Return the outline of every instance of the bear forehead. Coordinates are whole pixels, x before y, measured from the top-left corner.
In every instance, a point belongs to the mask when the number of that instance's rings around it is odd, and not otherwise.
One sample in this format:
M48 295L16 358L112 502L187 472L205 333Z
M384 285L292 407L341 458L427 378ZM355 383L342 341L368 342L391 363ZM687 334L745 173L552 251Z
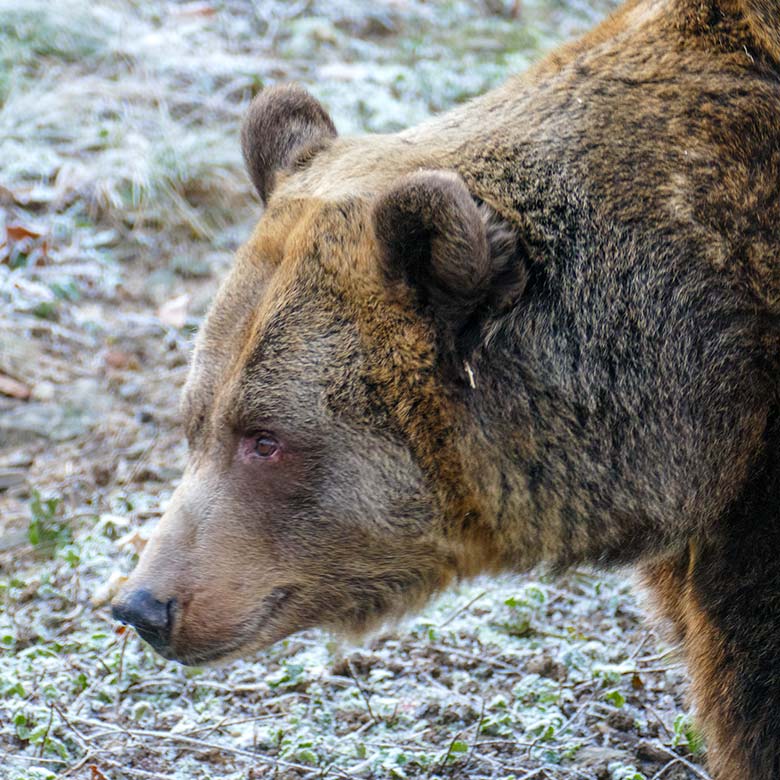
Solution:
M450 157L447 140L452 145L455 140L439 137L431 144L426 125L391 135L356 136L334 139L328 147L320 151L300 168L289 171L281 175L270 201L271 206L276 200L293 199L313 199L323 202L351 201L357 199L371 201L381 192L385 191L404 175L419 169L445 166Z
M355 321L367 319L383 297L377 245L371 228L370 203L360 199L325 201L315 198L277 199L270 204L249 241L241 248L201 330L185 395L213 404L218 401L239 411L258 407L258 387L270 394L275 385L282 396L293 382L308 384L308 380L323 376L322 363L344 350L351 352Z
M244 308L256 310L261 318L269 311L295 306L304 301L318 301L320 306L355 309L386 295L382 253L374 229L373 211L375 198L350 194L340 199L333 198L273 196L252 236L240 252L224 285L224 289L238 291L229 298L245 298ZM253 283L255 290L249 301L244 289ZM234 306L234 300L229 300L228 307ZM219 300L214 308L221 308Z
M208 319L199 338L183 399L183 416L187 418L204 415L234 430L250 430L268 418L290 423L315 414L322 401L322 389L335 381L346 360L354 368L357 364L358 352L354 345L355 333L337 299L320 286L304 283L288 273L284 265L268 278L248 287L257 291L257 297L249 295L242 300L223 294Z

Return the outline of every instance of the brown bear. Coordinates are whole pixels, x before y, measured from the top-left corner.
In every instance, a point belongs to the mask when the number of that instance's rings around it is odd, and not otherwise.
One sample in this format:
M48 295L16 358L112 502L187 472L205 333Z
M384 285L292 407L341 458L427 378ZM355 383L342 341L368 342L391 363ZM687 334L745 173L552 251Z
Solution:
M595 31L481 98L399 134L339 138L327 112L300 87L277 87L260 93L249 110L241 138L248 169L266 209L254 233L239 253L200 333L183 399L191 462L130 581L113 605L116 618L132 624L163 655L191 665L246 652L313 625L355 634L417 606L455 579L548 563L557 571L576 564L637 564L674 627L690 662L695 700L717 780L778 780L780 771L780 0L633 0Z

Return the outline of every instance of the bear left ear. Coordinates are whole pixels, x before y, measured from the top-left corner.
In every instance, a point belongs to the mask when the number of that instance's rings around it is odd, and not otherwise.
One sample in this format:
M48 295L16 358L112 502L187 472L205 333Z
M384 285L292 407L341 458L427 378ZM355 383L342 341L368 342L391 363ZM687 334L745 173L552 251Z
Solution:
M385 276L391 282L403 281L414 290L420 303L430 307L450 346L454 346L468 324L482 308L486 314L504 309L522 293L527 277L526 266L519 254L517 235L486 206L478 206L460 177L451 171L422 171L403 177L391 190L380 196L373 209L374 230L383 255L382 259Z
M299 85L284 85L265 89L253 99L243 123L241 133L242 152L247 170L262 201L266 203L273 189L277 172L291 167L300 159L321 149L338 134L329 115L319 102Z

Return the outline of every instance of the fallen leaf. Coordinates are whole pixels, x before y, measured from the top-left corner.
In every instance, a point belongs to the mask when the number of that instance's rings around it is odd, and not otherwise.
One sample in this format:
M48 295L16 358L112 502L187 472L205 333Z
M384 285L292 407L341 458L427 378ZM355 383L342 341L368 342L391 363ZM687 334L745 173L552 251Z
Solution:
M133 551L136 553L140 553L146 545L149 537L149 531L142 526L132 530L117 540L116 544L119 549L123 551Z
M47 264L49 257L49 242L45 239L39 243L40 245L34 255L32 262L35 267L41 267Z
M158 313L158 317L162 323L175 328L182 328L186 322L188 305L191 297L186 293L168 301L159 308Z
M217 9L212 5L205 2L187 2L178 8L173 12L178 16L193 16L208 17L216 15Z
M28 400L31 395L31 388L25 384L3 374L0 374L0 394L22 400Z
M91 764L89 767L91 774L90 780L108 780L105 774L95 765Z
M139 362L136 356L117 348L109 348L104 355L104 359L107 365L111 368L119 370L131 369L136 370L140 367Z
M12 242L17 242L29 238L39 238L44 234L38 230L19 224L10 224L6 226L6 231L7 239Z
M90 600L94 607L100 607L110 602L117 594L122 585L127 581L128 577L122 574L118 571L113 571L108 580L99 586L94 592Z
M107 513L102 513L99 517L99 524L101 528L107 525L112 525L118 527L128 527L130 523L129 518L125 516Z

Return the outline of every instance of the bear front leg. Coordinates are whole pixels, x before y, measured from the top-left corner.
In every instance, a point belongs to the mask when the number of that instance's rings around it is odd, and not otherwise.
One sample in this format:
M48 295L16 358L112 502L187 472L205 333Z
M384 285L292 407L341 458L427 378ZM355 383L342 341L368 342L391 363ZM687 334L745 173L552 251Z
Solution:
M683 554L643 567L644 580L654 593L662 614L672 623L677 639L683 644L692 679L692 695L696 708L698 725L707 742L709 768L715 780L780 780L780 531L770 519L780 505L768 499L754 500L740 514L743 520L733 516L723 531L702 542L696 542Z
M780 529L771 529L759 522L751 527L737 523L719 540L710 540L693 553L684 602L686 629L684 642L693 680L693 694L702 730L708 742L709 765L716 780L778 780L780 776L780 555Z

